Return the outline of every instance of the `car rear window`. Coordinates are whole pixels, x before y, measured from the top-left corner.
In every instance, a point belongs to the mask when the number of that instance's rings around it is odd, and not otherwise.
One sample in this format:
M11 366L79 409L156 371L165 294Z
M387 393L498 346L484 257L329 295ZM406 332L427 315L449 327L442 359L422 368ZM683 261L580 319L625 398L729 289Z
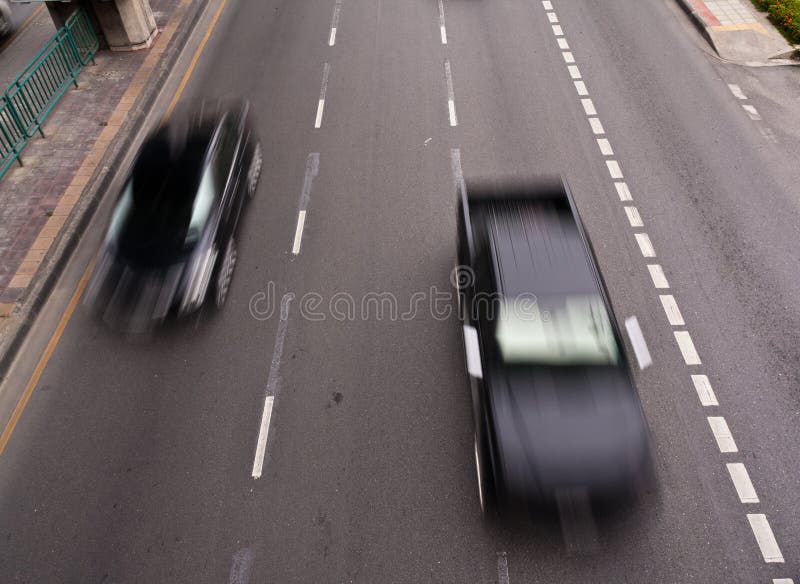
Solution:
M503 361L510 364L567 365L592 365L615 364L619 362L620 354L607 312L600 296L590 294L541 299L525 298L502 299L499 305L499 318L496 324L496 338Z

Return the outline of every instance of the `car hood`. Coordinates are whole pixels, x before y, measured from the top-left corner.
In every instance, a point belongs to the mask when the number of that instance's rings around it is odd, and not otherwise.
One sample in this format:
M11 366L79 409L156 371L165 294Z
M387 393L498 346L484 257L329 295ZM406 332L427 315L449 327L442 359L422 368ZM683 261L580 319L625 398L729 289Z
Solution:
M524 493L536 492L546 495L559 488L584 487L594 490L613 490L630 482L641 469L649 452L647 428L636 392L625 369L614 366L589 367L512 367L492 376L491 398L493 419L501 472L507 489Z

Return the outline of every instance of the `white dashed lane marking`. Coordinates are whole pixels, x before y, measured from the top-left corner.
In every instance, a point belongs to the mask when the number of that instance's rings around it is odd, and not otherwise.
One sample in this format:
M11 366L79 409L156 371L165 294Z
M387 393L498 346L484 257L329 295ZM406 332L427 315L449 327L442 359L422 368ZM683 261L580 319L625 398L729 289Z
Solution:
M623 174L620 167L619 163L615 160L610 160L605 162L606 164L610 175L612 179L619 179L623 178Z
M553 23L558 23L559 21L557 15L553 12L548 12L547 14L549 22L552 24Z
M765 514L748 514L747 517L765 562L770 563L783 563L784 559L774 535Z
M748 473L743 463L727 463L727 467L736 491L741 503L748 504L759 503L759 500Z
M561 52L565 62L569 64L575 63L575 59L573 53L569 51L568 51ZM562 39L558 39L560 40L564 40L563 37Z
M568 68L569 73L573 80L574 79L581 79L581 74L579 68L575 65L569 65Z
M289 309L293 294L289 292L283 296L281 301L280 318L276 334L271 363L268 375L265 400L263 408L252 472L252 477L256 479L261 478L266 451L275 395L279 390L279 373L283 349L288 323Z
M447 43L447 37L445 21L443 2L442 0L438 0L439 23L441 43L445 46Z
M728 84L728 86L730 90L736 98L742 100L746 100L747 98L738 85L734 84Z
M598 115L593 102L591 98L584 98L580 101L587 116L593 116Z
M315 121L315 128L320 128L322 123L324 109L329 75L330 69L330 65L326 62L324 65L322 82L319 100L318 101L318 106Z
M580 80L576 80L578 81L573 81L577 92L580 96L584 96L588 95L588 91L586 86L584 82ZM580 77L580 73L575 66L575 72L578 78ZM570 74L572 75L574 71L570 70ZM575 78L575 76L572 77Z
M653 246L649 237L646 233L636 233L635 238L639 247L643 257L655 257L656 255Z
M669 284L663 271L661 265L657 264L650 264L647 266L649 272L655 288L660 289L669 289Z
M697 394L700 401L704 407L717 406L719 405L707 375L692 375L691 377Z
M637 208L634 206L625 206L624 209L626 213L628 219L631 226L635 228L643 227L643 222Z
M306 221L307 210L310 199L314 178L318 175L320 158L319 153L311 153L307 158L303 183L298 204L298 215L292 249L292 254L296 256L300 253L302 238Z
M448 106L450 126L454 127L458 125L455 107L453 83L450 61L446 59L444 64L448 98Z
M610 143L608 139L604 138L598 138L597 143L602 155L607 156L613 156L613 150Z
M506 552L499 552L497 555L498 577L498 584L510 584L508 568L508 563L507 556Z
M751 105L746 104L741 106L747 113L752 120L758 121L762 119L760 115L755 107Z
M631 201L632 197L629 188L625 182L615 182L615 187L619 197L620 201Z
M547 11L549 11L553 9L552 1L548 0L543 0L542 2L543 8Z
M733 453L738 452L738 449L724 417L718 416L709 416L707 419L719 449L723 453Z
M341 8L342 4L342 0L336 0L331 24L331 28L329 38L329 46L334 46L335 44L336 36L340 15Z
M669 322L673 326L684 326L685 324L684 320L673 295L660 295L661 302Z
M687 365L700 365L701 361L695 347L689 332L687 331L675 331L674 335L684 360Z
M774 579L772 580L772 584L794 584L793 580L789 578L777 578L779 579Z
M558 37L557 40L558 45L561 50L569 50L569 45L566 38L562 37Z
M600 135L604 134L604 129L602 124L599 118L592 117L588 119L594 135Z
M559 25L553 25L552 28L553 32L556 36L560 36L564 35L562 27Z

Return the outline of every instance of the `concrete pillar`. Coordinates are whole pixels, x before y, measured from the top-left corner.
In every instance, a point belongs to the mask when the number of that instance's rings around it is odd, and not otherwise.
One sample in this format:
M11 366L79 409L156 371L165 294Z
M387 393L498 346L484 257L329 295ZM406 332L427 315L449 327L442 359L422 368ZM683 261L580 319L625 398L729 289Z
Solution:
M79 6L84 6L100 40L100 48L115 51L130 51L147 48L152 44L158 32L154 16L148 0L74 0L70 2L46 2L49 11L56 27L60 28L72 12Z

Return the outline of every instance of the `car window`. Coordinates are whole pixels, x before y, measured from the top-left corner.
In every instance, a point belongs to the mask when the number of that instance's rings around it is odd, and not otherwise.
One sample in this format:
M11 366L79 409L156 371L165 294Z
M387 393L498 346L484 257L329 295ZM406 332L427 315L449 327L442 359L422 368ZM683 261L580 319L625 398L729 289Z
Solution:
M208 220L215 201L219 194L220 187L215 168L213 163L206 166L201 178L196 196L193 203L191 216L185 242L188 244L194 243L200 236Z
M620 355L605 305L599 295L571 295L566 297L541 299L527 298L504 299L499 304L499 318L496 324L496 338L503 361L509 363L551 365L587 365L618 364Z

